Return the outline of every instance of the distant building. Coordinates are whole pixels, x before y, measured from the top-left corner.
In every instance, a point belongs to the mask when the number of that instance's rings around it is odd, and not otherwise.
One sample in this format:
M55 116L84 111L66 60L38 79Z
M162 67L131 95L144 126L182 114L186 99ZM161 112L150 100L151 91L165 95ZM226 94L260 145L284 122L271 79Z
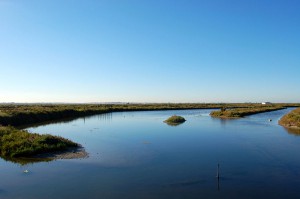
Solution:
M266 105L271 104L271 102L262 102L262 105Z

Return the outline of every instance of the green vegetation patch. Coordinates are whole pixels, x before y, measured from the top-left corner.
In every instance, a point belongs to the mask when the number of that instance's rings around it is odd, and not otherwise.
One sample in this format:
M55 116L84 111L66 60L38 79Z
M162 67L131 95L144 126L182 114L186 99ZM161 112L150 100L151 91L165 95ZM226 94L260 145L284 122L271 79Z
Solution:
M240 118L246 116L255 114L260 113L273 111L283 109L286 107L278 106L260 106L262 107L254 106L256 107L240 108L236 108L230 109L222 108L221 110L215 111L213 111L209 114L213 117L228 118Z
M185 122L186 121L185 118L181 117L181 116L174 115L170 117L166 120L164 122L171 125L177 125Z
M282 117L279 121L279 124L286 127L291 128L300 128L300 108L296 108L298 109L293 110L287 114Z
M62 151L66 150L71 147L78 147L79 145L67 139L58 136L46 135L42 135L34 133L30 133L24 130L19 130L15 128L11 127L6 127L0 126L0 153L1 157L6 157L10 158L19 157L27 157L32 156L43 153Z

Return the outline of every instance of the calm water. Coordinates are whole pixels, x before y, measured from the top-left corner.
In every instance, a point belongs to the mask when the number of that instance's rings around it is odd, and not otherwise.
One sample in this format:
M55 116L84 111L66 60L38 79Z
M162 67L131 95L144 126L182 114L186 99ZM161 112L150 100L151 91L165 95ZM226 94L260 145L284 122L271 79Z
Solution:
M196 198L283 198L300 198L300 136L288 132L277 124L278 119L292 109L288 109L267 113L259 114L241 119L231 120L222 120L209 117L210 110L155 111L147 112L125 112L100 115L74 120L70 122L52 124L27 129L32 132L48 133L65 137L82 144L90 154L89 158L73 160L61 160L21 165L0 159L0 198L80 198L127 199ZM183 116L188 120L183 124L175 127L167 125L161 121L174 114ZM221 177L219 181L215 178L219 162ZM27 169L29 173L22 173ZM270 117L273 121L269 122Z

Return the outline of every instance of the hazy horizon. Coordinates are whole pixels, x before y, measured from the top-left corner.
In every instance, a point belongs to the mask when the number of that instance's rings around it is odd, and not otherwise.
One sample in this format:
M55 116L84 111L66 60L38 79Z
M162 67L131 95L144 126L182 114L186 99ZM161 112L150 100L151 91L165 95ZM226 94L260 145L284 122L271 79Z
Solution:
M260 104L264 102L268 102L270 101L252 102L221 102L223 101L215 102L133 102L127 101L129 102L112 102L114 101L108 102L110 101L102 102L50 102L44 101L46 102L0 102L0 104L236 104L241 104L245 103L254 104ZM282 103L286 104L296 104L300 103L300 102L269 102L271 103L278 104Z
M31 0L27 1L15 0L0 0L0 102L31 103L72 103L115 102L148 103L211 103L226 102L235 103L271 101L269 102L300 103L299 85L300 61L300 1L288 0L260 0L239 1L235 0L163 1L139 1L135 0L117 1L54 0L50 1Z

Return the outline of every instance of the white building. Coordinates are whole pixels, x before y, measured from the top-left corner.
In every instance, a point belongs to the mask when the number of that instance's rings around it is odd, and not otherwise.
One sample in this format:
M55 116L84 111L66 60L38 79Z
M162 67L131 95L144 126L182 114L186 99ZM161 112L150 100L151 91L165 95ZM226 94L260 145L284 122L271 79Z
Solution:
M266 105L271 104L271 102L262 102L262 105Z

